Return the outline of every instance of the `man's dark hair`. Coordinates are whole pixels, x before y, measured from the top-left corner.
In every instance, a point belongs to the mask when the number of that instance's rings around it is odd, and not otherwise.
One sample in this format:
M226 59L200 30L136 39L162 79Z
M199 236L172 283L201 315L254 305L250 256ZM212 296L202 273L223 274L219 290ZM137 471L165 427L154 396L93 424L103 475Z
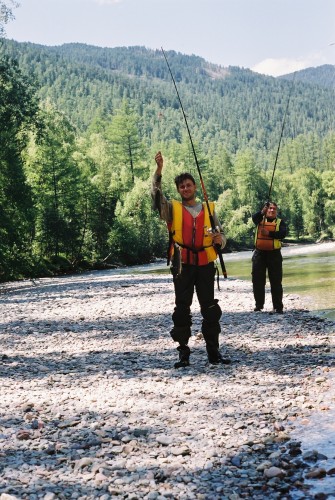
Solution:
M175 183L178 190L179 185L184 181L188 179L192 181L194 185L195 184L196 184L194 177L189 173L188 172L182 173L175 177Z

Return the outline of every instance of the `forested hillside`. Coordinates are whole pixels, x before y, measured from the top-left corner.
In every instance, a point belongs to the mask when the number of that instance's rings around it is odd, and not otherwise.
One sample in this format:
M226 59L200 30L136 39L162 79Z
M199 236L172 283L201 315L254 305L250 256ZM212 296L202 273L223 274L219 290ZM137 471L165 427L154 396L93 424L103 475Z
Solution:
M294 79L301 82L314 85L328 88L334 91L335 87L335 67L332 65L324 65L318 67L308 68L304 70L301 70L295 73L290 74L279 77L279 79L291 80Z
M57 47L50 47L6 41L6 52L17 59L23 72L36 79L39 89L38 94L43 99L49 99L71 119L72 124L82 131L86 130L94 118L108 117L120 106L123 99L131 100L133 108L143 120L142 136L150 142L158 129L164 140L180 140L185 128L180 114L179 105L162 52L149 50L142 47L101 48L82 44L67 44ZM168 57L196 139L200 142L205 151L221 142L232 154L244 147L268 150L277 146L282 119L291 85L287 78L277 79L254 73L249 70L236 67L223 68L209 63L197 56L187 56L169 51ZM283 136L293 138L300 134L315 132L323 136L335 127L335 116L333 105L334 92L331 83L331 67L327 66L310 72L299 72L290 106L290 115ZM308 83L321 83L320 87L302 84L301 79Z
M53 47L3 40L0 49L1 78L0 83L1 164L0 179L1 240L0 245L0 279L58 271L65 267L71 270L83 267L148 262L156 256L165 256L166 229L151 208L150 178L154 170L153 154L160 148L166 159L164 185L167 195L174 196L173 176L183 170L190 170L196 176L194 161L176 93L162 52L138 47L101 48L79 44L69 44ZM179 89L201 166L208 193L217 203L217 211L227 233L229 249L252 246L251 213L266 200L282 127L283 133L272 193L281 206L293 238L333 238L335 233L335 132L334 91L331 66L322 66L277 79L236 67L224 68L207 62L201 58L168 51L167 56Z

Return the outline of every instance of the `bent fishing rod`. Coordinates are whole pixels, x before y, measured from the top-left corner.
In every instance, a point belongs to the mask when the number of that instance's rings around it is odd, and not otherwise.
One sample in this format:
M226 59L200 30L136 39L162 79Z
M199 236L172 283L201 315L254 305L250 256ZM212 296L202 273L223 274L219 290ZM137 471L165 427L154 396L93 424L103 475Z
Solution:
M268 195L267 199L267 203L269 203L271 194L274 177L278 159L282 139L285 125L287 115L290 101L293 89L294 82L296 74L296 72L295 72L292 79L290 91L288 97L287 103L282 123L281 132L280 136L274 164L271 181L270 183Z
M186 126L192 149L196 165L200 180L202 190L204 198L207 208L212 231L213 233L217 232L217 228L216 228L213 215L211 211L207 194L203 180L200 168L192 138L187 119L182 103L176 83L171 69L164 50L162 46L161 49L171 76L172 81L174 85L184 119ZM220 245L215 245L219 258L223 276L227 279L227 273L223 259Z
M280 136L276 154L273 170L270 184L268 194L267 200L265 205L267 207L264 213L263 217L262 226L264 230L266 217L267 215L267 211L270 204L270 199L273 183L276 168L279 155L280 148L284 130L286 119L287 114L289 106L290 100L292 94L294 82L296 74L296 71L293 76L290 91L288 97L287 103L282 123Z

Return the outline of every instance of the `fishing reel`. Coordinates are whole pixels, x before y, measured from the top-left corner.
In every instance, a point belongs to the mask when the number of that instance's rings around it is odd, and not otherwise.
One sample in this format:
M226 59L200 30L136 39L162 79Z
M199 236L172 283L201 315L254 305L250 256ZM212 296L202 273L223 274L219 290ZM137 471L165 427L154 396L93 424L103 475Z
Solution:
M219 226L216 226L214 230L212 227L204 226L204 231L206 235L210 235L216 233L220 233L220 229Z

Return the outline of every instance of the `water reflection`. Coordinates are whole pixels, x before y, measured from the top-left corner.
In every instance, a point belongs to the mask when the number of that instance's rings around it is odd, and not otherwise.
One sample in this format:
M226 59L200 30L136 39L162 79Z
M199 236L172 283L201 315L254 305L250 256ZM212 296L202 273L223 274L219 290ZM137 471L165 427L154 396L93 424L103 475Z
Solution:
M295 428L290 433L292 439L301 442L303 457L306 452L315 451L320 454L325 458L318 460L316 464L309 462L309 465L314 467L323 468L327 471L335 470L335 422L334 424L335 409L333 403L333 391L328 391L323 397L323 403L324 411L320 410L312 414L307 420L305 419L296 422ZM325 496L318 496L321 498L335 498L335 479L333 474L327 475L320 479L309 479L305 478L305 484L310 486L309 494L314 498L318 498L317 494ZM330 375L330 383L334 382L334 375ZM296 498L293 493L291 497Z
M296 247L292 249L288 247L283 248L283 267L284 273L283 284L285 293L294 293L300 295L304 300L308 308L332 319L335 319L335 249L323 252L315 253L315 246L313 246L313 252L308 254L310 247ZM247 280L251 280L251 252L242 252L240 261L235 257L225 256L227 270L229 276ZM305 254L300 252L305 249Z
M282 252L284 260L283 264L284 276L283 281L284 293L298 294L305 302L307 308L331 319L335 320L335 242L331 242L319 245L306 245L288 246L283 248ZM224 259L227 267L228 277L241 279L251 281L251 266L252 250L231 254L224 254ZM127 272L146 272L151 272L168 273L169 269L164 261L158 264L151 264L147 266L140 266L136 268L127 268Z

